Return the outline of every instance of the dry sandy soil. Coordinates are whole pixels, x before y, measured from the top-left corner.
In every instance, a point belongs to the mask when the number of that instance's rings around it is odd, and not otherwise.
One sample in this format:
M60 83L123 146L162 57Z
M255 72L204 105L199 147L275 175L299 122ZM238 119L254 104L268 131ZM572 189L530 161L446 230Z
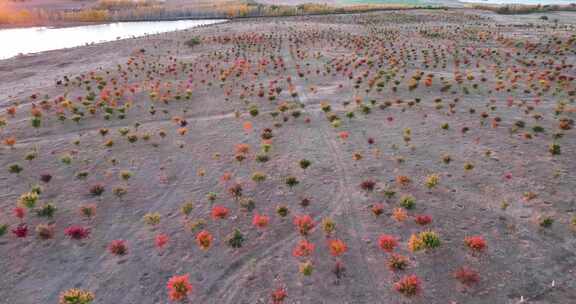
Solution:
M465 10L391 12L355 15L242 20L190 30L32 55L0 61L0 114L2 118L0 160L0 223L10 225L0 240L0 304L58 303L59 293L74 287L94 292L94 303L169 303L166 282L174 275L189 274L193 289L189 303L272 303L271 292L282 287L289 294L283 303L467 303L576 303L576 243L574 238L576 143L574 134L576 57L575 15L551 15L559 24L530 17L505 17ZM395 253L408 258L405 270L391 270L386 264L391 255L380 248L378 239L384 233L397 238ZM409 250L410 235L430 229L439 235L441 246L420 251ZM394 285L406 275L416 275L420 281L420 292L410 298L398 292ZM463 265L478 273L479 281L465 286L453 274ZM292 221L298 215L310 215L316 226L302 237ZM293 248L304 237L316 246L309 258L293 257ZM21 196L38 184L42 189L34 208L22 207ZM74 241L64 231L73 224L91 229L89 238ZM215 240L207 251L200 248L195 239L200 230L210 231ZM241 248L228 247L227 236L237 227L246 238ZM339 257L331 256L328 239L341 239L349 248ZM107 248L113 240L125 240L129 252L115 257ZM54 238L43 240L34 228L43 223L53 225ZM487 246L475 252L463 241L472 235L484 240ZM299 272L298 263L310 259L315 269L309 278ZM36 211L49 202L57 208L52 218L38 216ZM226 219L213 219L211 208L217 205L230 209ZM252 222L255 213L269 216L268 227L256 228ZM146 213L160 213L160 223L152 227L142 220ZM162 232L171 238L163 249L155 247L155 237ZM79 208L95 204L96 216L82 218ZM337 228L327 236L321 222L331 217ZM270 152L263 151L263 133L272 133ZM12 231L24 223L29 229L27 237L19 237ZM242 185L242 196L236 200L229 191L236 184ZM186 202L193 202L193 211L186 217L179 208ZM413 195L415 206L400 205L401 196ZM333 272L336 261L346 266L339 280ZM256 171L266 173L267 180L257 183L251 178ZM414 219L427 214L433 221L423 226ZM291 189L285 183L289 175L301 181ZM201 43L190 48L183 42L199 36ZM427 188L427 177L438 175L439 183ZM281 218L276 209L286 205L290 215ZM13 214L17 206L27 211L21 220ZM548 147L555 142L562 152L553 156ZM368 180L375 181L374 190L359 186ZM103 195L91 193L95 185L104 186ZM312 163L305 171L298 164L302 158ZM15 163L24 169L18 174L8 172ZM40 128L32 128L32 117L40 117ZM129 170L133 177L124 181L119 174ZM371 210L382 205L383 213L377 217ZM217 197L212 204L206 197L212 191Z

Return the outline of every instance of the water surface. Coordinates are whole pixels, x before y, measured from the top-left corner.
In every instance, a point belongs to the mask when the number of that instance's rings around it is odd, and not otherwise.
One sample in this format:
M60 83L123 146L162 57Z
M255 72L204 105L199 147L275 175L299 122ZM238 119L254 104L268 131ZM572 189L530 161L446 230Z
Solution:
M44 51L68 48L85 45L85 44L112 41L118 39L143 36L149 34L153 34L186 29L199 26L223 22L226 20L180 20L178 21L127 22L124 22L59 28L41 27L17 28L0 30L0 59L10 58L20 54L35 53Z

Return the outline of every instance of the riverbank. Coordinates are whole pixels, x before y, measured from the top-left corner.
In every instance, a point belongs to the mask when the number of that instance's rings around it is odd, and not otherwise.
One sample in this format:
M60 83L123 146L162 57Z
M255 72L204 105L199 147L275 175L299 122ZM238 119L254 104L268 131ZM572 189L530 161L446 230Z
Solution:
M79 26L59 27L58 28L48 27L17 28L0 30L0 41L12 41L12 43L6 45L0 49L0 60L12 57L21 54L35 53L44 51L67 48L110 41L143 36L198 27L206 26L218 23L226 22L226 20L181 20L177 21L165 21L131 22L88 25Z
M576 4L564 5L541 5L497 3L492 4L478 0L457 1L449 0L436 0L424 1L416 0L406 3L396 3L392 0L376 3L360 1L344 2L333 0L320 5L312 5L306 4L308 0L286 0L280 3L268 0L260 0L262 4L238 5L217 11L190 14L190 11L182 11L166 12L162 9L151 15L140 16L136 13L125 12L120 15L117 13L113 15L108 13L102 14L89 8L84 11L78 11L78 18L71 15L65 19L61 17L53 17L54 13L31 14L35 18L17 18L17 22L2 22L0 15L0 29L46 26L53 27L67 27L122 22L167 21L192 20L235 19L258 18L270 18L290 16L306 16L333 15L398 10L441 9L446 10L468 8L490 11L500 14L522 14L569 11L576 11Z

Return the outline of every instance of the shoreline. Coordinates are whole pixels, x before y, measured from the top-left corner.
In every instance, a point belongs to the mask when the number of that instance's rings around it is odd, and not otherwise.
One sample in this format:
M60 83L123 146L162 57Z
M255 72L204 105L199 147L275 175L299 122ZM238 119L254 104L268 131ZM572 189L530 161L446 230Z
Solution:
M142 35L134 35L118 39L95 41L88 43L81 44L74 46L59 48L49 49L41 51L32 52L26 53L21 53L10 57L4 58L0 58L0 63L4 61L21 58L29 57L42 54L47 52L56 51L62 51L98 45L101 44L113 42L118 42L130 40L135 39L140 39L162 34L173 33L181 31L185 31L192 30L198 28L204 28L220 24L224 24L230 22L230 20L224 19L209 19L215 21L221 21L206 24L198 25L192 27L180 29L176 29L162 32L153 33L149 33ZM97 23L82 25L61 26L57 27L35 26L30 28L41 28L46 27L50 29L55 29L73 27L104 25L109 24L114 24L119 22L113 22L109 23ZM164 22L162 21L149 21L152 22ZM187 21L185 20L173 20L176 21ZM140 21L128 21L131 22L142 22ZM29 29L27 28L16 28L19 29ZM4 29L0 29L1 32Z
M47 22L40 22L17 24L0 24L0 31L8 29L41 27L58 28L119 23L142 22L156 22L198 20L224 20L270 18L275 18L305 16L341 15L348 14L358 14L387 11L426 10L446 10L479 9L489 11L493 11L507 6L524 8L528 9L533 8L538 8L551 9L546 11L534 10L519 11L511 14L522 14L569 11L576 11L576 1L565 4L545 4L511 3L506 2L498 3L494 3L489 1L475 0L441 0L428 3L416 4L390 3L381 3L382 7L377 7L362 9L355 11L339 11L327 13L313 13L290 15L236 16L234 17L187 17L157 18L152 20L143 18L138 19L120 20L112 20L100 22L88 21L73 21L65 22L61 21L53 23ZM356 4L342 4L341 9L347 6L352 7ZM368 3L365 5L380 5ZM362 6L362 2L355 5ZM501 0L504 1L514 1L512 0ZM293 3L300 3L297 1Z

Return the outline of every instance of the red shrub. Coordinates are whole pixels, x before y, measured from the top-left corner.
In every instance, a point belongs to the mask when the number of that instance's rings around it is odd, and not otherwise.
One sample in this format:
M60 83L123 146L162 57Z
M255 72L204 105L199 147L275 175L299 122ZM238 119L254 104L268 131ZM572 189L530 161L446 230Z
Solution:
M470 237L466 237L464 241L467 247L475 251L482 251L487 247L486 242L482 236L472 236Z
M115 240L111 242L108 248L109 250L113 255L122 256L128 253L128 248L124 240Z
M299 216L294 217L294 223L297 227L300 234L304 236L308 235L309 231L315 226L312 219L309 215L303 215Z
M243 190L241 185L239 184L235 184L228 189L228 191L233 198L235 199L239 199L242 195Z
M360 188L363 190L368 191L373 191L376 185L376 182L372 180L365 180L360 184Z
M474 284L478 282L480 278L478 272L465 266L463 266L459 268L454 272L454 277L458 280L463 284L469 286Z
M213 236L207 231L202 231L198 233L196 237L197 244L199 245L201 249L205 250L209 249L211 245L213 240Z
M375 216L379 216L383 214L384 212L384 208L382 204L379 203L377 204L372 205L371 210L371 211Z
M26 211L24 208L20 207L15 207L13 210L14 216L21 220L25 217Z
M306 240L302 239L293 250L293 255L296 257L307 257L311 255L315 248L314 244L311 243Z
M415 217L415 222L420 225L426 225L431 223L432 221L432 217L428 215L419 215Z
M264 228L268 225L269 221L269 217L264 215L256 214L255 214L253 218L253 225L259 228Z
M283 302L287 297L287 293L285 289L283 288L278 288L273 292L271 296L272 298L272 303L275 304L282 304Z
M12 229L12 232L16 237L21 238L25 238L28 234L28 227L26 224L20 223L16 228Z
M342 241L338 239L328 240L328 244L331 255L335 256L336 257L341 255L345 253L348 249L345 243Z
M229 212L228 208L221 206L214 206L212 210L212 217L215 219L225 219L228 215Z
M398 281L394 285L395 290L408 297L414 296L418 294L420 291L420 284L421 286L420 279L415 275L408 275L410 276L405 276Z
M85 228L81 226L71 226L67 228L66 228L64 232L66 236L70 237L72 239L76 240L80 240L84 239L88 237L90 233L90 229L89 228Z
M179 276L174 276L170 278L167 284L168 291L170 300L175 301L184 301L192 291L192 286L189 281L189 274L185 275Z
M155 239L155 244L157 248L161 249L166 245L169 240L169 238L167 235L163 234L158 234Z
M380 248L386 252L392 252L397 245L398 244L397 239L393 236L384 234L380 236L379 240L379 244Z

